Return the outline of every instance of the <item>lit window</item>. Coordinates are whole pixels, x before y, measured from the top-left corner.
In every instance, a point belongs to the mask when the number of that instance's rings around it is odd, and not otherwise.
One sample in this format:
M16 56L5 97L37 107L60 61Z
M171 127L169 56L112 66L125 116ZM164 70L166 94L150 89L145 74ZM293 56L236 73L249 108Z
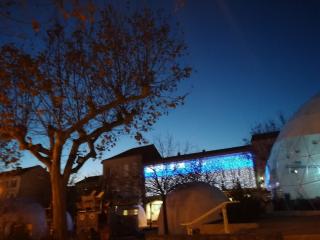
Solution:
M146 205L146 216L148 220L155 221L157 220L159 215L162 204L162 201L158 200L151 202Z
M125 216L139 215L138 214L138 209L131 209L127 210L128 209L124 210L123 211L122 215Z

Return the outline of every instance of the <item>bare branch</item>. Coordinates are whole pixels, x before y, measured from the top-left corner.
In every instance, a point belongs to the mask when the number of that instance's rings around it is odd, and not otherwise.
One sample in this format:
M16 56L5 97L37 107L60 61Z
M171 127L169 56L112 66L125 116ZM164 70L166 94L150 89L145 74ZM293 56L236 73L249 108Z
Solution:
M171 32L167 18L156 15L150 10L136 11L129 16L122 15L122 11L117 11L111 6L101 10L89 25L84 24L93 13L84 14L75 11L77 21L68 26L55 23L43 32L38 30L44 26L35 20L33 24L34 30L39 31L40 38L36 38L39 47L34 49L18 47L14 44L0 44L0 137L18 142L22 150L30 151L36 158L47 166L51 175L54 210L62 216L66 215L58 210L64 208L63 190L72 174L77 172L89 159L98 157L106 148L113 147L121 134L125 133L135 137L137 141L143 142L143 132L147 131L163 114L183 103L185 97L176 92L178 83L190 76L190 67L182 66L181 59L186 53L185 43L178 37L180 31ZM168 178L159 178L156 184L162 188L159 194L166 195L166 189L172 189L173 182ZM54 216L54 224L63 222ZM58 225L54 227L56 231L63 232ZM37 144L32 143L32 139L38 140ZM68 151L68 156L62 156Z
M23 150L27 150L31 152L35 157L49 168L51 167L50 154L49 150L45 148L40 144L37 144L35 145L29 142L27 142L23 136L17 136L17 138L16 138L19 143L20 149ZM46 157L41 154L42 153L47 155Z

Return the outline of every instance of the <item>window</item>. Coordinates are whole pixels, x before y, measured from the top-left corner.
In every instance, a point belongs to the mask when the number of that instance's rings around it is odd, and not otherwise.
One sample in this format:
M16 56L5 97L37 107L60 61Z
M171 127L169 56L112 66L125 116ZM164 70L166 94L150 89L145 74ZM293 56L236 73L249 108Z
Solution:
M123 214L121 215L125 216L129 216L127 215L133 216L134 215L138 215L138 209L127 209L129 210L125 209L127 210L123 210Z
M129 175L129 164L124 164L123 169L123 175L126 177L130 176Z
M17 185L17 181L18 180L15 179L11 180L10 185L10 187L15 188Z

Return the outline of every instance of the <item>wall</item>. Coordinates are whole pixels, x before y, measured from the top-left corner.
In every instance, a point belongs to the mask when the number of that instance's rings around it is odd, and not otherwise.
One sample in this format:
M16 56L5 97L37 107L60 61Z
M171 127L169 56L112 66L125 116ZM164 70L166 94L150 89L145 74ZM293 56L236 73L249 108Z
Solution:
M48 207L50 203L51 190L50 185L50 178L48 173L44 168L40 167L36 167L27 171L21 175L21 180L20 189L18 194L17 197L24 198L32 199L39 203L44 207Z
M134 205L140 203L142 198L144 194L143 173L141 160L142 160L141 156L137 155L133 156L125 157L106 160L103 163L103 172L105 183L106 194L106 198L112 200L114 205Z
M21 181L20 180L20 176L14 176L16 175L11 176L10 175L6 176L2 176L0 180L0 199L5 200L3 199L9 198L16 197L18 193L20 186Z

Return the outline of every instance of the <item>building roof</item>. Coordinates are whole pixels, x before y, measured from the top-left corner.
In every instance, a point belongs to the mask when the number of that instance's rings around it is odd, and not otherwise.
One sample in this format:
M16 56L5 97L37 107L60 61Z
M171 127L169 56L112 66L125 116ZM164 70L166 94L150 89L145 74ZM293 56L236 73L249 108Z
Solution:
M249 145L246 145L242 146L215 150L198 152L189 154L179 155L168 157L166 158L156 159L145 164L145 165L161 163L168 162L175 162L194 159L199 159L207 157L223 155L236 153L240 153L247 152L251 151L251 146Z
M18 169L2 172L0 173L0 177L7 176L17 176L22 175L28 171L35 169L43 169L44 171L44 168L39 165L34 166L25 168L16 168Z
M278 137L279 133L279 131L271 131L273 132L269 132L263 133L253 134L251 138L251 142L256 141L270 139L276 139Z
M189 154L179 155L163 158L161 156L153 144L152 145L148 145L131 149L128 150L112 157L104 160L101 162L105 161L125 157L137 155L142 155L142 161L144 165L149 165L167 162L174 162L187 160L196 159L214 156L224 155L228 154L248 152L251 151L251 146L247 145L236 147L215 150L198 152Z
M106 159L101 162L108 160L110 160L120 158L137 155L141 155L143 159L143 162L147 162L151 160L149 159L161 159L161 156L158 151L156 147L152 144L148 145L146 145L141 147L133 148L119 154L107 159Z
M80 184L85 183L93 183L91 182L95 183L102 179L102 175L96 175L98 176L93 176L85 177L85 178L81 180L74 184L76 184L76 185L80 183Z

